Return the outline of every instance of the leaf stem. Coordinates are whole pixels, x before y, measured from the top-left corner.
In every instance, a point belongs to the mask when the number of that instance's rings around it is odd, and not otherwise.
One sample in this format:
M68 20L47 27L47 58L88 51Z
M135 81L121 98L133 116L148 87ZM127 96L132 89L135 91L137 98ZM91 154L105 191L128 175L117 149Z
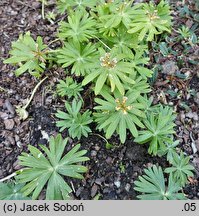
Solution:
M101 42L105 47L111 51L111 48L102 41L102 40L95 36L95 38Z

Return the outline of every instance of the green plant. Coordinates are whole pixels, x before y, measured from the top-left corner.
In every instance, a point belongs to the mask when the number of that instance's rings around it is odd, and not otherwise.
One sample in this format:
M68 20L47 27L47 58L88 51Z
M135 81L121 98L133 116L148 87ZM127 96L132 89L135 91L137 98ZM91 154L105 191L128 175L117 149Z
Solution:
M189 164L190 157L183 155L185 154L181 151L180 155L178 155L175 151L173 154L173 160L170 161L170 162L172 165L172 167L166 168L165 171L167 173L172 173L175 180L176 181L180 182L180 184L184 187L188 180L188 177L193 177L193 172L194 168L193 166Z
M82 173L86 173L87 169L86 167L78 164L77 163L89 160L89 158L84 156L87 151L83 150L79 151L80 147L80 143L74 147L66 154L64 154L67 143L67 139L63 139L59 133L55 138L51 136L49 143L49 150L46 146L40 145L40 147L47 156L46 156L37 148L33 146L29 145L28 148L30 152L29 154L24 152L19 158L20 164L25 167L22 171L19 171L16 177L19 183L27 183L21 190L25 196L32 194L32 200L37 199L42 190L47 184L46 193L46 200L64 199L68 199L68 194L72 191L70 187L67 183L62 176L64 176L81 179L83 178Z
M18 40L16 42L12 42L12 51L11 49L10 53L12 56L4 61L4 63L9 64L18 64L19 68L15 71L16 76L20 76L22 74L27 71L32 75L36 77L40 77L42 72L43 73L46 66L46 61L47 57L46 54L46 50L47 46L43 44L41 36L37 37L36 43L34 40L30 35L30 32L25 33L27 34L21 35L20 35Z
M99 20L104 24L103 28L106 29L112 28L116 28L121 24L123 24L127 29L132 21L134 8L132 8L132 4L133 2L132 0L128 1L119 1L117 0L113 2L111 1L107 8L105 5L104 9L109 9L104 11L104 14L99 17ZM108 11L107 15L105 12L107 12ZM135 7L137 7L136 5Z
M171 29L171 23L170 8L168 4L163 0L161 0L159 4L156 6L153 2L141 4L140 5L136 10L134 10L132 15L133 17L132 21L130 25L130 30L129 28L128 33L139 33L138 39L141 41L146 38L147 41L152 41L154 38L154 36L160 34L165 31L170 33Z
M162 168L156 166L154 164L152 168L144 169L145 174L141 176L139 176L138 180L134 182L135 185L134 190L135 190L144 194L136 196L142 200L185 200L186 198L183 193L178 192L181 190L181 186L179 182L174 181L172 175L169 175L168 182L168 186L165 185L165 177L163 173Z
M79 84L70 77L66 77L65 81L60 79L59 84L57 84L57 89L58 95L60 95L62 97L66 96L70 99L72 97L77 98L75 99L80 98L81 98L80 92L84 89L81 86L81 84Z
M82 104L82 101L78 101L78 102L74 99L73 98L72 105L69 104L71 103L66 102L65 105L67 112L68 113L58 110L59 111L55 114L57 118L62 119L56 123L57 127L60 127L60 132L61 132L67 128L69 133L69 136L73 138L77 137L79 140L83 134L86 138L91 131L91 130L88 125L93 121L90 115L91 115L91 112L88 110L82 114L80 112Z
M68 22L63 21L63 22L60 23L59 32L59 37L64 40L73 39L75 43L77 42L81 42L85 41L88 42L90 38L93 38L96 34L96 30L95 28L96 24L95 20L91 17L89 17L89 13L86 12L86 10L74 10L76 11L71 10L68 17Z
M65 68L69 66L72 66L71 71L72 74L76 74L78 76L87 74L91 72L91 69L93 69L95 65L96 60L96 50L95 46L90 43L84 45L77 42L71 41L67 42L69 43L65 43L64 47L61 49L59 51L57 55L57 63L62 64L62 67Z
M158 108L157 106L155 112L148 112L147 114L147 118L143 120L143 122L146 128L146 130L139 131L139 136L135 138L135 140L134 141L140 144L149 143L149 147L148 152L155 155L157 154L158 150L165 147L165 142L170 141L170 136L175 132L174 129L175 124L174 123L175 115L173 114L173 110L169 107L165 107L159 106Z
M190 30L187 26L182 26L182 27L178 29L178 33L179 33L182 39L189 39L191 35Z
M131 62L125 61L125 55L119 54L121 55L117 55L113 48L110 52L106 52L103 48L99 49L100 55L100 56L96 64L95 70L92 70L91 73L86 76L82 83L83 86L94 80L96 80L95 87L95 95L99 94L106 82L107 81L111 87L111 91L112 93L115 89L119 90L121 94L124 94L124 88L123 84L126 83L133 84L136 82L128 76L134 72L133 70L134 64Z
M164 146L162 146L158 152L158 155L161 156L167 155L167 161L169 161L171 163L173 160L174 155L176 152L176 147L178 146L179 142L179 140L176 140L174 143L173 139L171 139L167 141Z
M104 99L96 98L95 101L99 105L93 108L99 112L93 114L98 125L97 128L100 130L104 130L106 138L109 139L115 131L119 134L120 139L123 144L126 139L126 132L128 128L133 136L136 137L138 136L138 131L135 125L139 127L144 128L144 126L141 121L145 116L144 112L145 106L137 101L140 96L140 91L128 91L125 96L121 95L118 91L114 91L114 97L110 95L108 90L104 90L100 93Z
M8 182L10 183L0 183L0 192L1 190L0 196L0 200L29 200L30 198L23 195L20 190L21 190L21 188L25 185L23 184L17 184L16 182L16 184L12 182Z
M108 47L112 47L116 48L117 52L126 54L126 55L131 57L132 55L132 50L137 51L139 51L140 53L144 53L142 52L147 51L147 46L144 44L140 44L138 40L137 34L130 34L128 33L126 28L125 27L121 27L115 30L115 36L111 37L107 36L104 36L105 42L110 46Z
M91 0L93 1L87 0L57 0L57 5L58 11L62 14L72 7L77 7L79 9L91 8L95 6L97 2L97 0Z
M51 11L52 12L48 12L46 15L46 19L52 24L54 24L55 23L56 15L55 13Z

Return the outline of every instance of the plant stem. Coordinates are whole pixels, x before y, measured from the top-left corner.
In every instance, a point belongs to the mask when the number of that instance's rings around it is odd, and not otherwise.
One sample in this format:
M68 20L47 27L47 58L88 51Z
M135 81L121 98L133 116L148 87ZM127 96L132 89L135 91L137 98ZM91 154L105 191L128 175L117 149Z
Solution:
M59 41L61 40L58 38L54 40L49 42L47 46L49 47L52 43Z
M49 77L46 77L40 81L35 87L33 90L33 91L27 103L24 107L25 110L27 107L28 107L34 96L34 95L36 92L38 88L42 83L43 82Z
M94 37L101 42L107 49L111 50L111 48L107 45L100 39L98 37Z
M45 13L44 9L45 5L45 0L42 0L42 18L45 19Z
M16 172L13 173L2 179L0 179L0 182L4 182L4 181L8 180L16 175Z
M99 134L95 133L91 133L94 135L98 136L103 139L107 144L108 142L108 140L104 138L104 137Z

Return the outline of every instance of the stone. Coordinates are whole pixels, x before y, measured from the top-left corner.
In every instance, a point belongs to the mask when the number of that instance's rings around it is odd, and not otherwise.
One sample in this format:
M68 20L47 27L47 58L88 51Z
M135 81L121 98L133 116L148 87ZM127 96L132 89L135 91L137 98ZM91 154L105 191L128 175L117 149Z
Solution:
M5 119L4 121L5 129L8 130L12 130L14 126L14 124L15 124L13 119Z

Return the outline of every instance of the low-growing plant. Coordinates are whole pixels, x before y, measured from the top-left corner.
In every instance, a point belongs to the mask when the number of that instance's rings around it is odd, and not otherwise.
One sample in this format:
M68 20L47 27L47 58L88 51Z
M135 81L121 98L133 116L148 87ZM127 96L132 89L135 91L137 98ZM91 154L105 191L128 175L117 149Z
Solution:
M173 175L174 180L180 182L180 183L184 187L188 180L188 177L192 177L194 176L192 170L193 172L194 168L191 164L189 164L190 157L183 155L185 154L181 151L179 156L176 152L173 152L173 158L170 162L172 165L172 167L166 168L165 171L167 173L169 173Z
M80 9L82 9L91 8L95 6L97 2L97 0L91 0L93 1L87 0L57 0L57 6L58 10L62 15L65 11L66 12L73 7Z
M169 107L158 106L160 108L156 107L156 111L148 112L147 114L147 118L143 120L146 130L143 130L139 131L139 136L135 138L135 140L134 141L140 144L149 143L149 147L148 152L155 155L157 154L159 149L161 149L165 147L165 142L170 142L170 138L173 133L175 133L174 128L175 124L174 123L175 115L173 114L173 110Z
M72 178L83 179L82 173L86 173L87 169L86 167L78 164L80 162L88 161L90 159L84 156L87 151L85 150L80 150L80 144L78 144L74 147L65 155L65 148L67 144L67 139L63 139L59 133L55 138L51 136L49 143L49 149L43 145L39 145L43 152L37 148L33 146L29 145L28 148L30 153L23 152L21 156L19 156L20 165L24 166L23 170L18 171L18 175L16 177L19 183L26 183L26 185L22 187L21 192L26 196L31 195L33 200L37 199L43 189L46 188L46 200L69 199L69 193L73 191L68 184L64 179L63 176L71 177ZM44 152L47 156L42 153Z
M182 188L181 189L181 184L173 179L172 174L170 174L168 180L167 178L167 183L168 185L166 187L165 181L165 177L163 173L162 169L159 165L159 167L153 165L153 167L149 167L148 169L144 169L145 174L141 176L139 176L137 181L134 182L135 185L134 190L143 193L142 195L138 195L137 198L143 200L185 200L186 198L184 194L180 192L179 192Z
M137 8L137 6L132 7L132 5L133 1L131 0L129 1L108 1L109 6L105 5L101 5L96 9L98 9L98 13L100 13L99 20L103 23L103 27L101 24L101 29L109 29L116 28L120 25L122 24L127 28L129 28L130 23L131 24L133 17L134 8ZM101 12L102 10L103 12L103 13Z
M31 37L30 32L25 33L27 34L21 35L20 35L18 40L12 43L12 49L10 52L11 57L5 60L4 63L8 64L16 64L20 67L15 71L16 76L19 76L27 71L32 75L36 77L40 77L42 72L43 73L46 66L46 58L47 60L46 51L47 46L42 42L42 38L39 36L36 41Z
M171 139L164 143L165 145L160 148L158 152L158 155L162 157L162 156L166 155L167 159L167 161L172 162L173 160L174 155L176 152L176 147L178 146L179 142L179 140L173 141L173 139Z
M81 84L79 84L75 81L74 81L72 77L66 77L65 82L64 80L60 80L58 84L57 85L57 91L58 95L60 95L62 97L67 96L68 99L69 97L69 99L73 97L77 99L77 98L81 98L81 94L79 93L84 89L81 86Z
M65 68L69 66L72 66L71 73L76 75L78 76L87 74L91 72L91 69L93 69L95 65L96 60L96 50L95 46L90 43L89 43L85 45L81 44L78 42L69 41L68 43L65 43L64 47L61 49L59 51L57 55L57 63L61 64L63 68Z
M138 137L138 131L136 126L141 127L139 128L144 128L142 121L145 116L144 110L145 106L141 103L137 101L140 96L140 91L128 91L124 96L118 91L114 91L114 95L113 97L107 89L102 91L101 94L104 99L96 98L95 101L98 105L94 109L98 111L94 114L95 120L98 124L97 128L100 130L104 130L107 139L109 139L115 131L119 134L120 139L123 144L125 142L126 138L127 129L129 129L133 137Z
M188 163L190 159L182 154L178 155L175 150L179 142L173 140L175 116L171 108L158 105L152 106L153 98L148 99L147 95L151 90L149 83L154 83L161 68L159 65L151 71L149 61L149 47L151 46L165 56L177 54L164 43L158 43L157 37L164 32L170 32L171 26L170 5L164 0L160 0L156 6L153 0L148 3L136 3L132 0L127 1L119 0L92 0L56 0L58 12L65 15L59 25L57 34L58 38L48 44L49 47L52 43L60 41L62 45L54 50L47 49L47 46L43 44L41 37L38 37L36 41L31 37L29 32L20 36L18 41L12 43L11 57L3 62L20 65L15 74L18 76L28 71L33 75L37 77L41 76L47 66L49 67L54 63L66 69L67 75L73 74L73 78L68 77L57 84L57 94L66 99L65 106L66 111L59 111L54 115L58 118L56 125L62 133L66 129L70 137L80 139L87 136L91 131L90 125L94 119L97 124L96 128L105 133L106 139L101 136L105 141L107 149L112 150L116 147L107 141L114 133L119 135L121 143L125 142L128 135L135 138L134 141L141 144L149 143L148 153L161 156L167 155L167 159L172 166L164 171L170 175L164 176L162 168L155 166L145 170L145 175L139 177L139 181L135 181L135 190L144 193L138 196L139 199L187 199L180 191L187 182L187 178L193 176L193 167ZM46 199L67 199L71 189L63 177L83 178L82 173L86 172L86 168L78 163L88 160L85 150L79 151L80 144L76 145L65 155L65 150L67 139L63 140L60 134L54 138L50 138L49 149L45 146L40 146L41 150L32 146L28 146L30 153L23 153L19 158L20 164L24 166L22 172L18 171L17 180L24 185L19 190L25 196L31 195L33 199L37 199L42 191L46 192ZM94 91L95 95L94 114L87 107L87 103L82 110L84 100L80 94L84 86L91 83L88 87ZM17 112L23 119L27 118L27 104L23 107L17 107ZM183 46L193 45L197 39L194 33ZM188 30L182 28L180 32L181 38L190 36ZM49 13L46 17L53 25L55 17L53 13ZM42 0L42 15L44 19L44 6L48 1ZM125 171L122 162L120 166L121 172ZM30 97L29 104L33 96Z
M189 39L191 35L190 29L186 26L182 26L182 27L178 29L178 33L180 34L181 39Z
M129 74L133 73L132 67L133 69L133 65L132 63L123 61L123 60L125 56L121 55L117 55L112 49L110 52L106 52L104 49L100 49L100 57L98 61L97 63L96 61L96 68L91 73L86 76L82 83L83 86L96 79L95 88L95 94L99 94L106 82L107 81L111 87L111 91L112 93L115 89L119 90L121 94L124 94L124 89L123 84L127 82L127 83L134 84L135 82L133 79L129 78Z
M67 22L63 21L60 24L59 33L59 37L64 40L72 39L75 43L77 42L81 42L85 41L88 42L90 38L94 37L96 34L96 30L95 28L96 24L95 20L91 17L89 17L89 13L85 10L70 10L69 13Z
M82 101L78 101L78 102L74 99L73 98L72 105L68 102L65 103L65 107L68 113L58 110L59 111L55 114L57 118L62 119L58 121L57 121L56 125L60 128L60 132L61 132L67 128L69 133L69 136L73 138L77 138L76 137L79 139L83 136L87 137L90 132L92 132L89 126L88 125L93 121L91 116L91 112L88 110L82 114L80 112L82 105Z
M25 184L20 184L12 182L7 182L9 183L0 183L0 192L1 190L0 196L0 200L29 200L30 198L23 195L24 194L20 191L24 185Z
M159 4L156 6L153 2L141 4L133 12L132 16L133 16L132 22L130 24L130 28L127 33L139 33L138 39L141 41L146 38L147 41L152 41L154 38L154 36L162 33L166 31L166 32L170 32L171 30L171 25L170 6L163 0L161 0Z

